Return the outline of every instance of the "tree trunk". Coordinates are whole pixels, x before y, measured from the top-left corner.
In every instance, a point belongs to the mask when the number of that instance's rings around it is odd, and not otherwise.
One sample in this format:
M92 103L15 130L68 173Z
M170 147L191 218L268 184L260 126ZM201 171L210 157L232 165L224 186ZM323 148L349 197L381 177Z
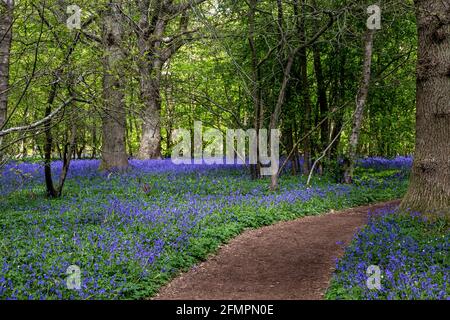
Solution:
M77 132L77 127L76 123L72 120L71 127L71 132L69 133L70 137L68 138L68 142L65 143L63 155L63 162L62 169L60 175L59 182L57 190L57 196L60 197L62 196L62 192L66 179L70 165L72 155L75 155L75 144Z
M55 188L53 181L51 164L52 160L52 151L53 139L51 131L51 118L45 124L45 134L44 157L44 170L47 196L50 198L57 198L61 197L63 188L65 183L69 168L70 167L71 157L75 150L76 130L77 128L74 121L71 125L71 133L69 133L70 137L64 146L62 156L63 163L59 179L58 186ZM52 105L56 96L56 85L53 84L45 111L45 116L47 116L51 113Z
M321 56L319 44L315 44L313 47L314 63L314 68L316 77L317 85L317 93L320 112L321 119L322 123L320 127L321 147L323 151L328 145L330 139L329 134L329 122L327 118L328 114L328 105L326 87L324 79L321 60Z
M347 155L344 160L344 175L343 179L345 183L352 183L354 167L359 139L360 129L362 124L365 107L369 89L371 73L372 56L373 46L374 30L367 29L365 40L365 45L362 80L360 86L356 99L356 107L353 119L352 131L349 140L349 147Z
M140 85L140 97L144 107L142 115L142 128L140 146L138 153L138 158L143 159L161 159L161 97L160 88L161 72L163 64L161 56L161 41L154 41L151 37L159 38L163 36L167 21L162 18L164 9L160 2L150 3L143 2L139 8L140 12L140 18L139 25L141 29L137 34L139 54L138 65ZM149 12L151 12L152 20L149 20Z
M401 209L410 209L421 212L432 218L442 215L448 219L450 215L450 5L448 1L434 0L415 0L418 28L419 44L418 48L416 112L416 147L409 189L401 205Z
M102 113L102 161L100 167L103 170L125 170L128 166L128 159L126 151L125 137L126 133L126 117L124 96L123 89L123 75L122 71L123 55L121 47L123 33L121 16L118 5L110 2L109 7L103 18L103 43L105 52L105 56L103 60L104 69L103 82L103 93L104 109Z
M92 126L92 150L91 159L95 159L96 158L98 145L97 144L97 125L94 123Z
M9 75L10 53L12 37L13 9L14 4L13 0L4 0L0 2L0 130L2 129L6 120L7 113L9 82ZM1 149L3 137L0 137L0 162L3 157L3 153Z
M52 177L52 171L51 167L52 157L52 153L53 139L51 131L51 118L45 124L44 128L45 128L44 158L44 170L46 189L47 197L54 198L58 197L57 189L55 189ZM47 117L51 114L52 106L56 96L57 86L55 81L52 85L46 107L45 112L45 117Z
M248 22L249 26L248 37L248 41L251 54L251 62L252 70L251 68L252 85L251 94L252 94L254 121L253 121L257 136L256 137L257 141L259 141L259 129L262 128L264 120L264 111L262 107L260 80L259 62L255 40L255 17L257 2L256 0L249 1ZM250 164L252 179L259 179L261 176L259 160L257 164ZM258 161L259 159L259 142L257 147Z
M335 53L338 58L339 56L337 69L340 71L336 74L333 82L332 95L332 103L336 107L341 107L344 103L345 97L343 93L346 87L346 72L345 65L347 60L345 48L344 50L338 46L338 47ZM332 161L338 162L338 147L340 142L341 136L341 130L343 125L343 121L344 111L340 110L334 113L332 120L331 132L330 137L332 138L338 136L335 142L334 142L329 150L328 158ZM340 176L339 179L343 179Z
M140 97L144 107L142 115L142 128L140 146L138 153L138 158L143 159L158 159L162 158L161 151L161 97L160 88L161 72L164 63L177 49L163 51L161 39L164 34L168 20L166 16L166 10L171 10L170 6L164 5L162 1L142 1L139 5L139 30L137 31L139 55L138 63L140 86Z
M139 53L138 65L140 80L140 93L142 102L144 106L144 111L142 115L142 133L138 157L142 159L157 159L161 158L161 105L160 82L162 67L183 44L188 41L184 35L193 33L187 30L189 18L188 11L206 0L202 0L190 1L182 3L171 1L137 1L139 16L139 21L136 23L131 23L131 27L135 30L137 38ZM178 34L172 31L171 36L165 37L165 33L167 24L176 17L179 17L179 27ZM168 39L172 38L169 44L165 43L164 38ZM130 17L125 18L130 22Z
M306 16L305 7L306 5L305 0L301 0L300 6L301 10L301 15L299 18L298 28L300 43L302 46L299 52L300 78L300 87L302 95L303 108L304 112L302 130L306 133L311 131L311 102L309 89L308 70L307 48L304 44L306 43L306 22L305 24ZM303 168L302 172L304 175L308 175L311 167L311 136L309 135L303 139Z
M291 154L288 160L290 161L292 167L291 168L291 172L294 177L298 174L298 161L296 152L296 147L295 143L293 125L288 123L288 127L286 131L286 147L287 151L291 153Z
M161 121L160 117L161 107L160 82L161 65L156 63L156 65L152 66L148 63L144 63L140 68L140 85L141 99L144 104L144 111L142 115L142 133L138 158L143 159L161 159Z

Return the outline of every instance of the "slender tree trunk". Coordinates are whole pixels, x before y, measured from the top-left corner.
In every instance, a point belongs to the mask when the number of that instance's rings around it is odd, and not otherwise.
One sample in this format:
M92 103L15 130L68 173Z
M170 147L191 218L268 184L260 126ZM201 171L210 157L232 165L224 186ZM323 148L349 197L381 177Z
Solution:
M320 112L321 121L323 121L320 127L321 147L323 151L328 145L330 139L329 134L329 121L327 120L328 112L328 105L326 88L323 74L320 47L318 43L313 46L314 66L317 84L317 93ZM327 119L324 121L322 120Z
M70 136L64 147L63 159L63 163L62 168L59 179L59 183L57 189L57 196L60 197L62 196L62 192L70 166L72 155L75 155L76 144L75 144L77 132L77 127L75 123L76 122L72 122L71 127L71 131L69 134Z
M63 163L57 187L56 188L53 182L51 165L52 159L52 151L53 139L51 131L51 120L48 120L45 124L45 134L44 157L44 170L47 195L50 198L56 198L61 197L63 188L65 183L68 172L70 166L71 158L75 151L76 130L77 128L74 122L72 122L70 136L64 146L62 153L62 159ZM47 116L51 113L52 105L56 96L56 84L51 90L45 112L45 116Z
M52 176L51 161L52 163L52 153L53 139L51 131L51 118L45 124L44 128L45 128L44 158L44 170L46 189L47 196L51 198L56 198L58 195L58 193L54 186ZM45 117L48 117L51 113L52 109L52 105L56 97L57 85L55 81L51 88L48 99L45 111Z
M322 152L327 147L330 141L329 131L328 108L328 101L325 80L323 73L321 54L321 48L319 43L315 43L313 46L313 50L314 68L316 78L317 86L317 94L319 106L321 120L328 119L323 121L320 127L321 146ZM317 8L317 4L315 0L312 1L314 7ZM319 29L316 20L314 24L315 29Z
M416 113L416 147L409 189L401 204L401 208L422 212L433 218L443 214L446 218L450 218L450 5L449 1L435 0L415 0L418 29L419 43L418 47Z
M338 47L336 53L339 58L337 68L340 72L335 77L333 88L333 98L334 106L342 107L345 99L344 93L346 88L346 82L345 84L346 77L345 66L347 59L346 55L346 51ZM329 154L328 156L330 160L338 162L338 148L340 141L341 137L340 133L343 125L343 117L344 113L342 109L334 113L333 120L333 125L331 129L330 137L334 137L338 136L336 140L332 145L329 150ZM343 177L339 177L340 180Z
M96 158L98 145L97 144L97 127L95 123L92 126L92 150L91 159L95 159Z
M122 64L124 59L121 47L123 34L123 23L118 6L121 5L110 2L107 10L103 18L103 43L105 52L105 56L103 60L104 67L103 84L103 93L104 109L102 113L102 161L100 167L103 170L125 170L128 166L128 159L126 151L125 137L126 133L126 117L124 96L123 89L123 81Z
M295 145L293 149L292 162L295 169L295 173L296 175L301 171L300 166L300 159L297 141L298 141L299 137L298 136L298 128L297 121L294 117L293 121L292 138Z
M81 147L77 148L76 153L77 159L82 159L83 157L83 152L85 147L83 144Z
M254 117L254 127L257 133L256 139L259 141L259 130L263 125L263 121L264 117L261 102L260 76L259 67L259 60L257 55L257 51L255 41L255 15L257 3L257 0L251 0L249 3L248 20L249 26L248 37L248 41L250 49L251 55L251 60L252 70L251 74L252 78L252 88L251 90L252 94ZM261 177L259 160L258 163L251 165L251 171L252 179L257 179ZM257 153L259 156L259 142L257 148Z
M365 36L365 44L363 68L363 75L359 90L356 99L356 109L353 118L352 132L349 138L349 147L347 155L344 160L344 183L352 183L353 177L353 172L355 163L358 144L360 131L363 119L364 111L368 94L370 82L373 46L374 30L368 29Z
M298 172L296 153L296 152L292 150L295 149L294 143L295 143L294 137L293 126L292 124L288 124L288 128L286 131L286 141L287 151L292 153L289 160L291 162L292 168L291 166L291 171L293 176L296 176Z
M308 72L307 47L303 45L299 51L300 79L300 86L302 95L303 109L304 112L303 117L303 129L305 133L310 132L311 128L311 102L309 89ZM303 139L303 152L304 156L303 163L303 168L302 172L304 175L308 175L311 167L311 136L308 136ZM301 14L298 26L299 37L301 45L306 43L306 25L305 0L300 1Z
M172 144L172 132L174 125L175 101L174 103L172 96L174 90L173 89L173 83L171 83L169 88L169 86L166 87L166 98L167 104L165 122L166 120L166 156L170 156L171 152Z
M133 115L132 114L128 114L127 117L126 136L127 146L128 150L128 154L130 158L133 158L133 151L132 142L133 130L132 119Z
M0 3L0 130L1 130L5 122L7 115L9 80L9 73L10 55L12 36L13 13L14 1L12 0L2 0ZM0 137L0 162L3 157L2 145L3 137Z

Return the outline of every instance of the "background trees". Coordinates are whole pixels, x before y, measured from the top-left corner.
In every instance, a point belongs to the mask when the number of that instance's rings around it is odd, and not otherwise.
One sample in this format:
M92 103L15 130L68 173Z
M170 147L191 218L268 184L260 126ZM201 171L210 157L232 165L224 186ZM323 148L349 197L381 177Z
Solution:
M102 158L102 169L127 168L128 157L153 158L170 156L174 142L170 132L177 127L192 128L195 120L222 131L226 128L262 128L277 127L281 129L282 166L293 174L309 174L313 162L320 158L316 165L317 173L334 173L338 179L342 176L339 159L350 151L359 156L411 154L414 149L415 76L414 72L416 41L413 1L399 2L391 1L381 2L383 29L373 41L372 75L358 141L351 151L348 139L352 129L352 120L364 59L364 42L368 7L373 2L315 0L279 1L180 1L80 1L81 15L81 29L68 30L66 23L68 2L61 0L23 1L18 3L12 25L14 30L9 67L8 122L4 129L27 126L28 130L14 130L6 136L2 147L9 157L18 158L63 158L66 151L71 158ZM250 167L251 176L258 179L260 165ZM50 115L51 119L34 126L28 126ZM58 111L58 106L68 99L73 100Z

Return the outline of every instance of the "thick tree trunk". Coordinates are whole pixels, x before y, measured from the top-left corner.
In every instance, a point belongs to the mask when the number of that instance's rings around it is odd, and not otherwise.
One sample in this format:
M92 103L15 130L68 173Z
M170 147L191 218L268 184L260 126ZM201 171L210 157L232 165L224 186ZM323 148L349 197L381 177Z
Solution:
M138 158L143 159L161 159L161 118L160 114L161 110L160 79L161 65L152 66L151 68L149 64L144 64L144 67L140 68L140 82L141 99L144 104L144 110L142 116L142 133Z
M416 148L409 189L401 204L402 208L422 212L433 218L442 215L450 218L450 2L439 0L415 0L418 27L419 45L418 49L416 115Z
M365 46L363 68L363 76L356 99L356 108L353 117L353 122L352 131L349 140L349 148L346 156L344 160L344 175L343 179L345 183L352 183L354 167L358 144L360 131L363 119L364 111L367 99L369 89L371 73L372 56L373 46L374 30L367 29L365 40Z
M14 4L13 0L2 0L0 3L0 130L1 130L5 122L7 115L9 80L9 74L10 54L12 35L13 13L13 8ZM0 162L4 156L1 148L2 144L2 137L0 137Z
M140 146L138 153L138 158L143 159L161 159L161 96L160 89L161 71L163 64L160 51L161 41L153 41L150 37L160 38L164 33L167 21L161 18L163 14L163 8L158 1L152 4L143 2L140 7L140 17L139 26L143 30L137 33L138 39L139 57L138 64L140 83L140 96L144 109L141 117L142 121L142 128ZM149 21L149 11L153 17ZM149 32L153 29L153 33Z
M123 33L122 26L123 22L118 8L116 4L110 3L103 19L103 43L105 52L105 56L103 62L104 66L103 85L103 93L104 109L102 113L102 161L100 167L103 170L125 170L128 166L128 160L125 141L126 131L126 117L124 96L123 89L123 76L122 71L123 55L121 47Z
M142 1L139 6L140 16L139 25L140 29L137 33L138 41L139 56L138 65L140 81L140 96L144 109L141 117L142 121L142 129L139 149L138 154L138 159L158 159L162 158L161 151L161 101L160 84L162 67L164 63L160 38L162 38L166 27L167 21L164 17L165 11L170 7L165 7L162 2L156 1L157 2Z

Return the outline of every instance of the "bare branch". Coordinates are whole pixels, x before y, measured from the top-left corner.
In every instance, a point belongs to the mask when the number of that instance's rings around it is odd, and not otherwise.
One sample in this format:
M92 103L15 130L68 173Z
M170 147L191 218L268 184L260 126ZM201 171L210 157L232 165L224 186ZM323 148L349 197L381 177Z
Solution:
M71 97L65 101L56 109L46 117L32 124L25 126L15 127L0 131L0 137L10 134L14 132L23 132L35 129L40 126L45 124L45 123L53 118L70 103L75 100L77 100L72 97Z

